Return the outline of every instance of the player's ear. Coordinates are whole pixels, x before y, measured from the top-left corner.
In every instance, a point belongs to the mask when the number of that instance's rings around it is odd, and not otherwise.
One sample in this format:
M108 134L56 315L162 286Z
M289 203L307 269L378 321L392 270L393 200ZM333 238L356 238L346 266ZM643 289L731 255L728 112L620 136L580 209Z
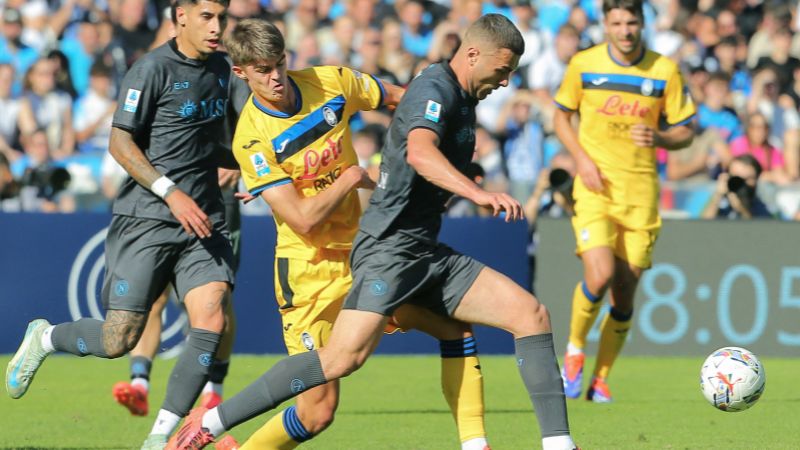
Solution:
M185 7L183 6L178 6L175 8L176 22L177 24L181 26L185 26L187 21L187 12Z
M467 48L467 55L468 61L471 66L473 66L477 64L478 56L480 55L480 51L477 47L473 46Z
M246 75L241 67L237 65L233 65L232 68L233 73L239 78L245 81L247 81L247 79Z

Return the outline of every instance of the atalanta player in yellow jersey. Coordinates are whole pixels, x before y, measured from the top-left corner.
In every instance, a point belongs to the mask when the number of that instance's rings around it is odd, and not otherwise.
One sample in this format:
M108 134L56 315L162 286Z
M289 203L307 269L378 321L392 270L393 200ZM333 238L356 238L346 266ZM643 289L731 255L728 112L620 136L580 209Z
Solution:
M277 28L262 20L246 20L239 23L226 43L237 76L247 81L253 93L240 115L233 143L234 152L250 196L261 196L272 208L278 232L275 267L275 289L284 327L284 337L289 354L304 353L325 345L352 282L349 257L361 212L356 188L374 188L375 184L359 165L352 145L349 121L359 110L372 110L384 105L396 105L404 93L403 89L345 67L315 67L287 72L283 38ZM395 319L402 328L417 328L440 339L442 354L442 383L444 392L456 419L464 449L488 449L483 422L482 378L470 326L414 306L396 312ZM291 449L319 433L332 423L339 396L338 380L299 394L296 405L275 416L249 439L241 449Z
M584 279L576 286L573 297L570 337L562 375L567 397L580 397L586 336L598 313L602 297L610 289L610 311L602 324L597 362L586 398L598 402L610 402L612 397L606 381L612 364L624 345L632 318L634 294L642 272L651 266L651 253L661 225L658 209L658 183L655 154L656 146L675 151L689 144L694 134L690 122L696 111L676 64L664 56L646 49L642 41L643 13L641 0L604 0L603 8L607 42L576 54L570 62L555 100L559 109L554 118L556 134L576 159L578 171L574 186L575 214L572 220L579 255L584 265ZM576 133L571 120L578 111L581 125Z

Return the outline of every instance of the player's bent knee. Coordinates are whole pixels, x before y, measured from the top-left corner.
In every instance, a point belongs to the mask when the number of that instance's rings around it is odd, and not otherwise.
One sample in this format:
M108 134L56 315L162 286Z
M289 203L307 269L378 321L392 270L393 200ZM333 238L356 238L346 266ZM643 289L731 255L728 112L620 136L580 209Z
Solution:
M304 424L307 431L313 435L316 435L322 432L330 426L334 422L336 406L334 405L329 405L322 403L323 404L315 405L313 414L310 419L308 424Z

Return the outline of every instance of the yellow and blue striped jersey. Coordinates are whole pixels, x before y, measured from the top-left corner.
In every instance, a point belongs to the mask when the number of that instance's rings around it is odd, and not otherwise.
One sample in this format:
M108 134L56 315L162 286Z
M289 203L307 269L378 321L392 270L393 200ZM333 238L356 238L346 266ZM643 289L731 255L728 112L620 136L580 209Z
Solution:
M658 183L655 148L636 147L630 136L630 126L641 123L657 128L689 124L696 111L676 63L657 53L646 49L639 60L628 66L614 60L607 43L598 45L577 54L571 60L555 99L556 105L563 110L576 111L580 114L579 143L608 179L608 187L603 194L615 203L655 207L658 200ZM576 197L590 194L582 182L576 182L574 193Z
M297 101L296 113L292 115L268 109L251 95L240 116L233 142L234 154L240 166L244 183L250 193L256 195L271 187L292 183L299 194L305 197L313 196L330 186L344 170L358 162L352 145L349 120L357 111L374 109L382 105L385 93L383 86L377 78L343 67L323 66L288 72L289 88L294 89ZM357 229L361 211L357 193L353 190L340 204L313 236L297 235L278 214L274 216L278 232L276 256L305 259L314 259L321 249L350 249Z

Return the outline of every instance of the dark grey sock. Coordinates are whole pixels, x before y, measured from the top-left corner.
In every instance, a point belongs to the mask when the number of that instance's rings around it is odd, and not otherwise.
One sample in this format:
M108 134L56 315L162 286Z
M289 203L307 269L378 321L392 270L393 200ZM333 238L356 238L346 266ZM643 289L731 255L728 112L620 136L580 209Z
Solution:
M516 357L519 370L532 401L539 422L542 438L546 437L566 435L570 434L568 421L566 404L562 381L554 349L552 332L520 338L515 340Z
M53 345L56 350L70 353L81 357L91 355L103 358L109 358L104 348L102 338L103 333L102 328L104 322L100 320L87 318L83 318L73 322L59 324L55 326L52 332L51 337Z
M230 361L228 360L224 361L220 361L216 359L212 363L212 365L210 369L208 381L215 383L222 384L228 372Z
M277 363L258 379L235 396L223 402L218 408L220 419L226 430L230 429L243 422L275 407L284 401L306 390L326 383L317 350L286 357Z
M183 417L187 415L202 389L208 377L209 370L221 338L221 334L195 328L190 328L186 345L173 369L168 382L166 397L161 408Z
M130 363L131 379L140 378L144 379L149 380L149 377L152 365L152 360L146 357L142 356L132 356L130 359Z

